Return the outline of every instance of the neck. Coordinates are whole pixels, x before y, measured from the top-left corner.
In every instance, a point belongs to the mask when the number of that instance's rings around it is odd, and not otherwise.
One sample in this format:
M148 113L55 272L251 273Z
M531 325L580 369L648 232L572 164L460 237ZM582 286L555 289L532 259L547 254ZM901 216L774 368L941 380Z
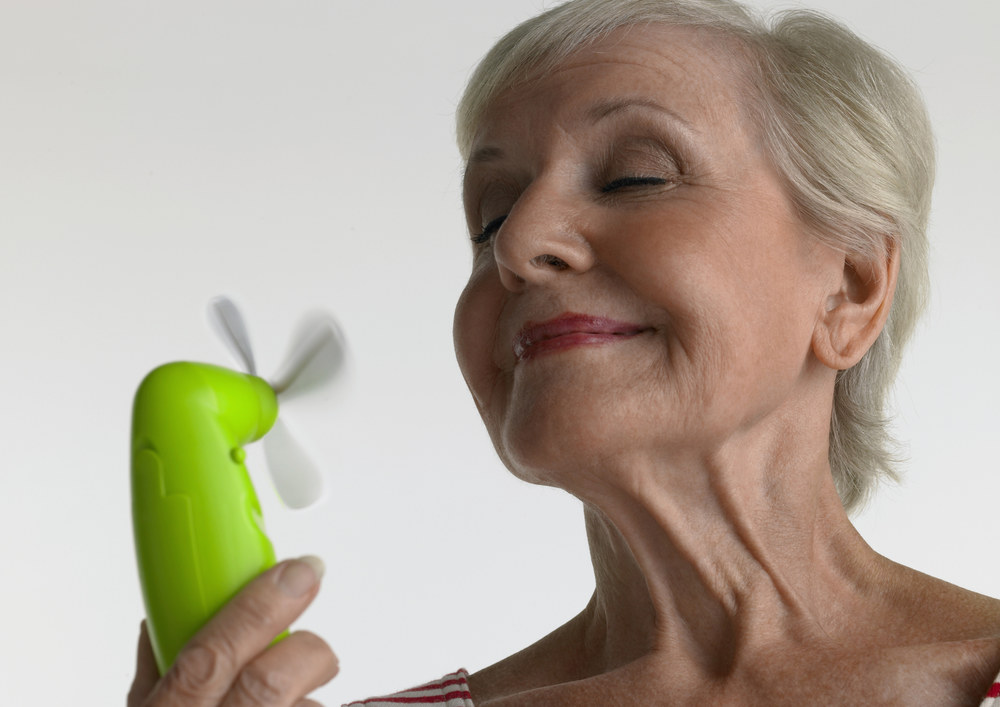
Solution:
M716 454L664 461L664 456L620 460L617 469L599 478L630 480L592 494L582 494L596 579L595 595L584 614L586 659L595 672L605 672L643 657L658 656L702 678L718 678L735 671L741 660L758 652L763 646L845 638L874 590L871 578L880 559L857 534L840 505L826 460L755 447L743 440Z

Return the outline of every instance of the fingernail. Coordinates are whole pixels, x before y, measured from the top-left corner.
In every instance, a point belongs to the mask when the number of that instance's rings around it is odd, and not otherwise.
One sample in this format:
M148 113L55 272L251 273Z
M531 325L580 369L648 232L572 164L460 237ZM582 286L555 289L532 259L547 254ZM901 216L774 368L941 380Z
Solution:
M278 586L285 594L295 597L299 597L307 593L318 584L324 573L324 564L320 558L311 555L302 557L287 563L278 578Z

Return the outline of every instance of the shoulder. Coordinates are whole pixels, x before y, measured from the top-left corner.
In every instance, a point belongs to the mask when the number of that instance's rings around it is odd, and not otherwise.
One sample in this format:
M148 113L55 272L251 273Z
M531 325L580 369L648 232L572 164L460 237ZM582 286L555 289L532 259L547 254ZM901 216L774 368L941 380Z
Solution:
M882 646L880 663L897 684L932 690L937 694L951 694L969 704L978 704L1000 674L1000 600L958 586L943 580L897 565L896 570L903 582L895 582L885 599L894 607L876 644ZM915 698L917 704L932 703Z
M956 704L977 704L990 692L1000 673L1000 636L993 635L987 637L906 647L895 651L893 656L897 661L895 674L901 685L905 685L907 690L930 690L932 694L953 696ZM936 703L945 704L940 698ZM917 704L931 703L916 701Z
M949 644L958 642L1000 639L1000 599L972 591L935 577L930 576L909 568L899 567L905 575L905 580L888 598L896 608L894 613L899 622L896 628L901 644Z
M440 705L444 707L474 707L467 680L469 676L465 670L460 670L432 681L422 684L394 694L381 697L376 697L349 703L343 707L397 707L401 704L408 704L412 703Z

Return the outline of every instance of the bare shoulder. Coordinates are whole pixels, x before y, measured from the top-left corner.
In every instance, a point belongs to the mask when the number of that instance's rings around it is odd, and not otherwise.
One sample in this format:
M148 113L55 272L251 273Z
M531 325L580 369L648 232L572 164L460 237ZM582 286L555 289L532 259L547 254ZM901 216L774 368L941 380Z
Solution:
M986 695L1000 670L1000 636L979 638L902 647L887 654L892 661L894 682L909 693L916 704L942 704L967 705L978 704Z
M895 583L895 588L887 597L894 606L897 623L893 630L903 643L927 644L1000 639L1000 599L969 590L943 580L897 564L895 568L904 581Z
M530 646L504 659L469 676L468 683L477 707L489 707L507 699L556 684L575 681L582 677L584 669L578 656L582 640L579 618L578 616Z
M1000 670L1000 601L896 564L878 584L884 592L878 611L860 621L852 640L803 649L781 651L779 661L762 654L749 675L732 675L733 679L681 689L671 668L653 661L638 661L611 673L597 674L583 657L580 623L573 620L528 648L470 676L470 689L478 707L638 704L659 704L656 695L671 694L674 704L797 705L819 700L828 705L891 704L978 705ZM649 694L638 695L639 688L648 689Z
M928 643L928 651L932 654L928 657L942 667L942 678L950 680L972 698L981 699L1000 671L1000 600L962 588L940 580L935 580L942 585L940 599L936 608L928 605L927 612L938 614L931 623L939 630L940 641Z
M955 695L960 705L964 699L969 704L978 704L1000 671L1000 600L902 566L897 565L896 569L903 582L897 582L887 598L895 607L881 644L887 648L881 653L899 683Z

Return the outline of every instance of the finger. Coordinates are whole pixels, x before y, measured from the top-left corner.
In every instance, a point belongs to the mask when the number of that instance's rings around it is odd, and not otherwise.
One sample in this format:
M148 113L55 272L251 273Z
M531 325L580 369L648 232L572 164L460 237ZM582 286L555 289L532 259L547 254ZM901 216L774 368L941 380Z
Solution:
M303 612L316 595L323 570L322 562L317 558L308 557L282 562L253 580L227 604L198 632L178 655L172 667L158 684L150 703L151 707L206 707L217 705L227 692L244 665L267 648L270 642Z
M338 672L338 662L334 653L322 639L310 632L302 631L293 634L264 652L243 668L223 702L223 707L258 707L262 705L288 705L299 704L298 700L332 679Z
M140 624L140 632L137 651L136 673L128 695L127 707L140 707L153 690L160 676L149 637L145 619Z

